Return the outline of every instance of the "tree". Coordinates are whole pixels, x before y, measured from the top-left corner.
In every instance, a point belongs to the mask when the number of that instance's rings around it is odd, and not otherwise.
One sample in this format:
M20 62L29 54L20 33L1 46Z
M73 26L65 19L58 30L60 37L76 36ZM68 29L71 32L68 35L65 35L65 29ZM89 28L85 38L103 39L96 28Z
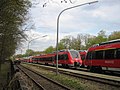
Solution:
M27 49L25 54L28 56L30 56L34 55L34 51L31 49Z
M55 49L54 50L53 46L49 46L47 49L46 48L44 52L48 54L48 53L52 53Z
M77 38L76 49L77 50L81 50L82 41L83 39L83 35L82 34L78 34L76 40Z
M70 49L71 47L71 37L73 36L65 36L64 38L60 40L60 44L61 42L64 47L64 49Z
M98 34L98 36L96 38L96 43L99 43L107 41L107 39L106 32L103 30L101 30Z
M87 39L86 45L86 49L90 47L95 44L99 44L99 43L107 41L107 37L104 30L101 30L98 34L97 36L89 36Z
M58 50L62 50L66 48L64 47L63 43L59 42L61 43L58 43Z
M109 35L108 40L120 39L120 31L115 31L113 32Z
M27 36L24 33L24 29L23 31L22 26L26 24L24 22L28 19L26 15L27 15L28 10L31 5L32 4L28 1L30 0L1 0L0 3L0 66L2 62L3 61L7 58L8 58L14 54L15 53L15 49L19 46L21 41L23 41L23 37L24 38Z

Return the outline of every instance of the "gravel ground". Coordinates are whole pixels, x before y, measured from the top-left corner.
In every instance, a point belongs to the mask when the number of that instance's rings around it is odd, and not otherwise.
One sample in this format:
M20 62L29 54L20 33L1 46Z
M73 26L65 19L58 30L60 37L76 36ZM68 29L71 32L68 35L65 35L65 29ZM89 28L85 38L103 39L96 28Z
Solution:
M31 66L28 65L24 65L39 72L49 77L50 78L55 80L61 83L62 84L63 84L73 89L74 90L120 90L120 87L116 87L108 85L95 82L83 79L73 77L65 75L59 74L58 77L56 76L54 72L42 69L38 67L33 66L29 65Z
M33 84L33 83L25 74L20 71L18 72L16 72L16 73L10 83L9 82L9 87L15 88L13 89L11 90L19 90L23 89L21 90L39 90L37 86ZM15 82L18 81L20 82L20 87L18 88L13 87L17 84L19 84ZM21 88L21 89L20 89L20 88Z
M31 76L29 77L31 77L43 87L47 90L51 89L52 90L66 90L66 88L64 88L46 79L42 77L27 69L23 68L25 72L29 75Z
M95 82L83 79L80 79L73 77L65 75L62 75L62 79L63 79L67 80L65 79L74 80L73 83L76 82L77 82L76 87L77 87L77 84L81 86L81 89L82 90L120 90L120 87L116 87L108 85ZM51 73L55 75L55 73L51 71L45 70L38 67L30 66L30 68L31 68L41 73L42 73L47 76L51 78L52 79L56 79L48 75L50 74L51 74ZM80 89L76 88L70 85L67 85L67 86L76 90L80 90ZM58 79L57 81L61 83L62 82Z

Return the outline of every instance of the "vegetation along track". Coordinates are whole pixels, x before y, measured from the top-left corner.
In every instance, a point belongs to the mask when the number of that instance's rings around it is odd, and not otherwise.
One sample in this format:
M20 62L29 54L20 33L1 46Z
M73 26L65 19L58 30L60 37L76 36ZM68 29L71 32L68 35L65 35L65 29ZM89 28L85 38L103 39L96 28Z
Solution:
M32 70L27 68L20 65L17 67L24 73L31 79L32 79L32 80L40 89L41 90L69 90L71 89L63 85L48 78L44 76L39 73L36 72Z
M87 72L84 73L84 71L78 71L67 69L69 70L65 69L61 69L60 67L59 72L59 73L71 76L85 79L93 81L100 83L101 83L114 86L116 87L120 87L120 78L118 77L115 78L115 76L112 76L99 74ZM56 68L55 67L51 67L42 65L30 64L36 66L49 70L56 72ZM117 78L119 79L116 79Z

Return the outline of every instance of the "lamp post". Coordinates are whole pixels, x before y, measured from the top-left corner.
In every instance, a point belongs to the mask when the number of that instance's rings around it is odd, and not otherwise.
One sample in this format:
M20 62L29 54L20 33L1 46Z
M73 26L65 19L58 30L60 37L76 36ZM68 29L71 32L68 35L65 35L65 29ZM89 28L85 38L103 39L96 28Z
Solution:
M39 38L42 38L47 36L49 35L43 35L45 36L35 38L29 41L28 42L28 51L29 49L29 44L33 41ZM29 57L29 54L28 55Z
M89 2L78 5L67 8L62 10L59 14L57 18L57 35L56 48L56 75L58 75L58 45L59 33L59 20L60 16L64 11L74 8L78 7L89 4L97 3L99 1L91 1L93 2Z

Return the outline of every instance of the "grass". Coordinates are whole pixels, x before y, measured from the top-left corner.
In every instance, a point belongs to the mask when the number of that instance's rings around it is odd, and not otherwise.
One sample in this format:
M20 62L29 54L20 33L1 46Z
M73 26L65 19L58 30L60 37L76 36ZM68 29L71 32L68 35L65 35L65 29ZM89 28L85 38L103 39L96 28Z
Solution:
M48 77L51 79L52 79L70 88L73 90L89 90L89 88L83 83L81 83L81 80L77 78L66 75L60 74L56 75L56 73L55 72L46 70L41 68L35 67L33 65L33 68L31 64L30 66L25 64L23 65L32 69L34 69L39 72Z

